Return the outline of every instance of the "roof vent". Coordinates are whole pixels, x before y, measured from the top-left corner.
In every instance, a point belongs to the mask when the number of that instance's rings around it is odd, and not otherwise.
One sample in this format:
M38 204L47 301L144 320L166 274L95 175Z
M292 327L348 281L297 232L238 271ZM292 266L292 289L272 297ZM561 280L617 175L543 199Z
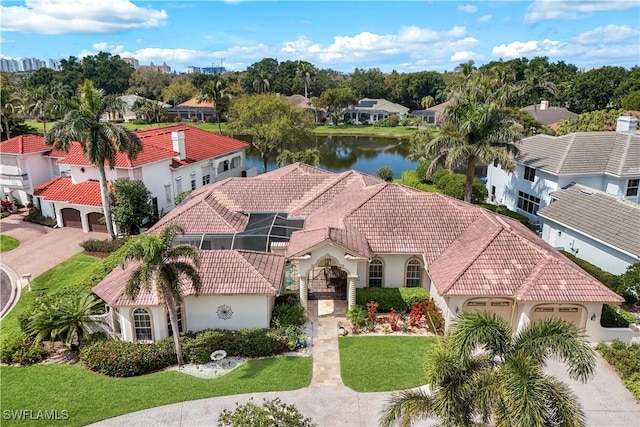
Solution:
M620 116L617 120L616 128L616 132L635 132L637 128L638 123L638 119L633 116Z

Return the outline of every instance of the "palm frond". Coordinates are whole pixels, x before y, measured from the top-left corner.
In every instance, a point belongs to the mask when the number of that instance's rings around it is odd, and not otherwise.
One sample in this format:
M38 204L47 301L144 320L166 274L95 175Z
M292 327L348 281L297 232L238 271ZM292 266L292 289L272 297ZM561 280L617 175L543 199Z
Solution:
M433 398L427 391L420 389L415 390L405 390L392 395L387 404L383 409L381 418L379 422L379 427L389 427L393 425L397 422L400 427L410 427L412 420L423 419L434 415L432 411Z
M586 424L586 417L581 405L575 395L567 385L550 376L546 376L546 382L547 400L549 403L549 407L547 425L552 425L560 427L584 427Z
M510 351L511 341L511 329L505 320L501 317L494 313L488 312L475 312L473 313L463 313L457 318L450 331L449 337L453 347L458 351L460 355L467 355L475 351L480 347L486 349L493 356L503 357Z

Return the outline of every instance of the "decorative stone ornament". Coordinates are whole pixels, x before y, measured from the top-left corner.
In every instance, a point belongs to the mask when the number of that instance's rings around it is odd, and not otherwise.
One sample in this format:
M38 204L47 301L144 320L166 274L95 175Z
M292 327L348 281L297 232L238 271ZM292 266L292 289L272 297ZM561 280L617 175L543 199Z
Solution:
M223 320L227 320L231 318L233 314L233 311L230 306L226 305L222 305L218 307L217 312L218 317Z
M219 361L227 357L227 352L223 350L215 350L210 356L211 360L214 361Z

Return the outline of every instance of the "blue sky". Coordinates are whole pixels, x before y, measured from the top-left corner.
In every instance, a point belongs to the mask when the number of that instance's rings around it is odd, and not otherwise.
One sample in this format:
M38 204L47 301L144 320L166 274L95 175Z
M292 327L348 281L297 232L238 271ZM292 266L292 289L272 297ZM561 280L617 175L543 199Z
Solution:
M477 1L205 1L53 0L2 1L0 10L0 54L7 58L34 57L46 60L88 55L103 51L139 59L140 64L167 62L175 71L182 72L187 65L206 66L223 64L230 70L241 70L265 57L287 60L306 60L320 67L349 72L356 68L380 67L385 73L394 69L400 72L452 70L457 64L471 59L480 64L493 60L522 57L547 56L553 61L561 60L588 69L605 65L618 65L629 67L640 64L640 0L585 1L581 0Z

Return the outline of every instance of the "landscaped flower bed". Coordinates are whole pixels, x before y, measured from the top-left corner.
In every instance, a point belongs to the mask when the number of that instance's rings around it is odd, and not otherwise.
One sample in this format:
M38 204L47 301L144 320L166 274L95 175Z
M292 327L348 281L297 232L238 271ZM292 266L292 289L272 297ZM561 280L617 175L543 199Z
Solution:
M366 304L366 311L360 306L356 305L348 311L347 318L350 322L349 331L353 334L376 335L392 334L399 335L405 334L416 335L441 335L444 331L444 318L440 310L431 298L418 303L414 302L409 313L399 313L393 308L390 313L378 313L379 304L373 300Z

